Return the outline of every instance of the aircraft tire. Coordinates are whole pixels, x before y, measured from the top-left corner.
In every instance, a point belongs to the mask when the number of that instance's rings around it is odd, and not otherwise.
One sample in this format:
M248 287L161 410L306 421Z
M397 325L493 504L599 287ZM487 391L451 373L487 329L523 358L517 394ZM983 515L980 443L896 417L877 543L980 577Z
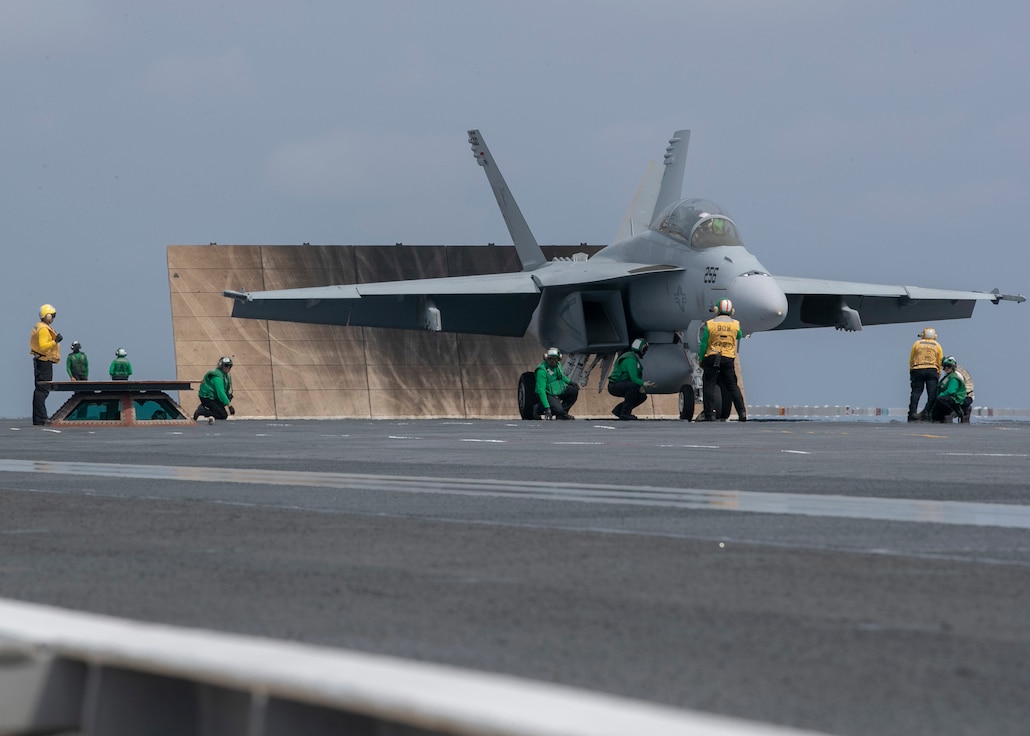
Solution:
M535 393L536 388L535 375L533 372L526 372L520 375L518 383L517 396L518 409L521 419L526 420L531 420L536 419L533 412L534 406L536 404Z
M730 415L732 407L732 400L728 390L721 386L716 393L716 417L721 420L726 420Z
M695 406L694 390L692 385L682 385L679 391L679 418L682 420L693 421Z
M716 420L724 420L728 418L732 407L732 402L728 393L721 386L714 392L714 409ZM697 421L704 421L703 405L697 416Z

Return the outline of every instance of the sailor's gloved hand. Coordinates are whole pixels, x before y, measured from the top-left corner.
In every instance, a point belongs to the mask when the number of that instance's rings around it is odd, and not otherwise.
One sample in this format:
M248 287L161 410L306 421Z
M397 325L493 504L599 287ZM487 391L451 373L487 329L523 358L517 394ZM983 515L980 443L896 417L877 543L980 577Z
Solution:
M61 333L57 333L55 337L55 342L59 343L63 340L63 336Z
M227 409L227 410L230 415L235 415L235 410L233 406L228 404Z
M551 410L549 409L545 409L542 414L542 418L546 420L553 419L553 414Z

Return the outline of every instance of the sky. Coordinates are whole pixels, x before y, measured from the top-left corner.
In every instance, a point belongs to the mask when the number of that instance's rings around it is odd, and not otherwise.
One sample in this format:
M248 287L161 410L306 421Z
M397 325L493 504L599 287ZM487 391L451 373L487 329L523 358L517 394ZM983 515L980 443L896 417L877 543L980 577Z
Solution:
M484 176L472 159L465 131L480 128L540 244L611 243L650 160L659 161L674 130L692 130L683 194L713 199L731 213L747 246L773 274L1030 294L1030 92L1029 4L934 2L759 0L556 0L503 3L440 0L351 3L323 0L140 3L136 0L5 0L0 5L0 97L3 101L0 303L0 417L29 417L33 382L27 341L42 303L54 304L64 345L79 339L101 375L118 347L126 347L139 379L175 378L166 254L168 244L475 244L511 242ZM825 329L756 334L741 346L742 373L749 404L902 407L908 402L908 351L923 325L904 324L846 333ZM1030 388L1019 372L1030 360L1027 333L1030 304L978 304L972 319L935 323L943 348L971 370L979 406L1030 408ZM57 410L64 394L52 394L47 408Z

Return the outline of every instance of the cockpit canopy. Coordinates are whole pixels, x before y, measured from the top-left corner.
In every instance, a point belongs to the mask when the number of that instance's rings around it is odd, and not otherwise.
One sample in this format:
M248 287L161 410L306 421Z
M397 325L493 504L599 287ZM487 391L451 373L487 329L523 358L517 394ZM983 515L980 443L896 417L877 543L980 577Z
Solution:
M721 246L743 246L735 225L726 212L718 205L708 200L692 198L682 200L667 207L657 219L653 229L661 233L671 236L696 248L707 248Z

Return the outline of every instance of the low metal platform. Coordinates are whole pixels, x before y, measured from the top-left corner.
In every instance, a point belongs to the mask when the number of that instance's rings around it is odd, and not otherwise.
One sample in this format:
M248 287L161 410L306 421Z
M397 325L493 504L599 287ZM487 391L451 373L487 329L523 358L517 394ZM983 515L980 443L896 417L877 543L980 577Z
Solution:
M192 381L129 380L125 381L54 381L41 383L52 391L70 391L74 394L50 417L51 426L73 427L180 425L194 425L194 420L165 392L170 391L191 391Z

